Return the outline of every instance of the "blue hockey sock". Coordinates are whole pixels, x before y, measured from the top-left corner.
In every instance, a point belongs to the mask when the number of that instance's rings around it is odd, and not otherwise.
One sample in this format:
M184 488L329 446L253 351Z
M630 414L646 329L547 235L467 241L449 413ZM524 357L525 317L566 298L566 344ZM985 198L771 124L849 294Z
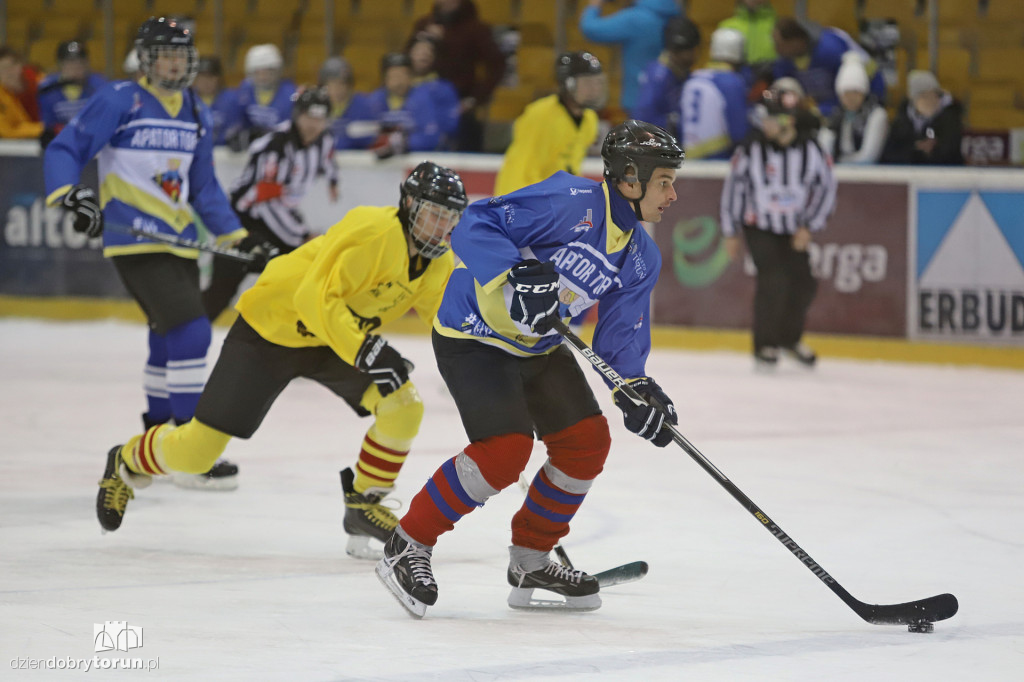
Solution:
M146 418L152 423L163 423L171 419L171 405L168 392L166 371L167 355L166 338L150 329L148 340L149 354L144 371L143 384L148 406Z
M211 341L211 326L209 321L204 315L173 328L166 334L167 358L167 387L172 412L177 423L182 424L192 418L206 379L206 354Z

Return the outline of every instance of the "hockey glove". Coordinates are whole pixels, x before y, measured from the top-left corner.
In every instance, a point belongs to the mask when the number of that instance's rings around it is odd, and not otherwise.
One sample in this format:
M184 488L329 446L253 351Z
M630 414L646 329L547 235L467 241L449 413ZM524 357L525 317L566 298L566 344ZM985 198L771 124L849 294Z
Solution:
M507 277L508 282L512 285L513 291L510 307L510 315L513 320L532 329L535 333L543 335L552 328L551 322L558 310L559 277L552 262L541 263L533 258L522 262L512 268Z
M649 404L637 405L618 389L613 392L613 399L616 405L624 414L624 423L627 429L654 443L658 447L664 447L673 440L671 431L663 427L666 421L673 425L678 424L678 418L674 405L661 388L650 376L628 380L629 385Z
M75 214L73 229L78 232L86 234L90 239L100 236L103 231L103 216L94 190L84 185L76 185L62 198L62 206Z
M356 368L368 373L378 389L382 397L386 397L399 388L408 380L409 374L414 368L413 364L407 360L382 338L375 335L367 335L358 352L355 361Z
M244 265L249 272L262 272L270 261L280 254L280 250L270 242L256 241L250 245L243 242L240 246L242 250L252 257L252 261Z

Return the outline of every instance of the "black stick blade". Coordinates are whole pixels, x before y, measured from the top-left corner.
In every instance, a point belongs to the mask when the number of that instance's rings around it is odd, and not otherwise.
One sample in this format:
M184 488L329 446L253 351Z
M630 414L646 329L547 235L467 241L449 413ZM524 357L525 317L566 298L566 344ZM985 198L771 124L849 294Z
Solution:
M899 604L883 605L871 605L862 603L855 610L865 620L873 624L894 625L917 623L922 621L929 622L935 622L948 619L955 615L958 610L958 601L954 595L947 593L916 601Z
M627 583L642 579L648 573L648 564L642 560L633 562L600 572L593 575L598 581L602 589L615 585Z

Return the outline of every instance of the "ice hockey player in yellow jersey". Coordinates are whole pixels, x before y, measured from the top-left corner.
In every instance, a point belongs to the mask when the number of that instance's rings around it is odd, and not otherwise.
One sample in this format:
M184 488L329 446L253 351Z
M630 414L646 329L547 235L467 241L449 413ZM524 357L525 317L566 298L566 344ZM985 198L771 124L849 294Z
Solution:
M369 538L386 539L398 520L380 501L392 488L420 426L423 410L421 399L408 377L413 365L374 330L414 309L429 328L455 264L448 238L468 201L460 176L448 169L424 161L403 181L398 207L356 207L323 236L271 261L252 288L243 294L236 307L240 315L226 337L220 356L204 389L193 419L180 426L158 425L110 450L97 501L97 515L104 530L115 530L121 525L128 501L160 474L207 471L232 437L249 438L255 432L278 395L293 378L304 377L317 381L345 400L359 415L375 417L365 436L355 468L341 471L346 508L344 527L349 537L348 554L371 559L379 555L368 547Z
M598 117L595 110L602 108L607 97L606 78L599 60L590 52L565 52L556 59L555 72L559 92L542 98L528 105L514 123L512 139L496 179L494 196L501 196L548 178L558 170L577 175L588 148L595 142L598 131Z

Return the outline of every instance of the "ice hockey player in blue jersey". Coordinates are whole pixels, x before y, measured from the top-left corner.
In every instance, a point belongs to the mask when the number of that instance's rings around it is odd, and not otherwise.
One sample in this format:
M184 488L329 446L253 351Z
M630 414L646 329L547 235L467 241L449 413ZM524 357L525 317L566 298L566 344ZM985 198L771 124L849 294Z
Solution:
M45 125L40 141L44 148L83 107L90 97L107 82L105 78L90 71L87 47L79 41L73 40L59 43L56 54L58 70L45 78L39 85L38 98L41 119Z
M151 18L140 27L136 42L143 78L139 81L121 81L104 86L50 144L44 156L44 173L49 205L61 205L74 214L74 228L93 238L103 234L104 255L110 257L125 286L143 310L149 325L149 353L143 381L149 409L142 417L146 427L171 421L186 423L192 416L204 385L206 356L212 332L202 303L195 250L136 237L131 229L196 240L193 208L220 242L234 242L246 235L213 172L211 121L208 111L189 88L195 76L198 62L191 32L171 20ZM221 461L206 475L176 477L175 482L188 487L231 488L237 485L237 466ZM98 156L100 189L98 202L94 189L80 184L82 170L94 156Z
M247 52L244 64L246 77L233 93L232 108L225 116L225 139L231 148L239 151L247 148L250 143L291 118L292 101L297 88L294 82L281 76L283 60L280 50L273 44L253 45Z
M689 76L696 59L696 51L701 41L700 29L690 19L683 17L674 17L666 23L663 35L664 47L657 60L650 62L639 76L639 86L635 104L630 114L633 118L658 125L678 137L680 133L679 104L683 85Z
M602 468L610 447L609 428L583 372L550 323L555 317L565 320L596 304L599 314L592 347L649 402L637 407L618 392L612 394L628 429L662 447L672 440L664 422L677 423L673 403L644 369L650 349L650 297L659 273L662 257L639 221L660 223L664 210L677 198L672 184L684 153L667 130L632 119L613 128L603 141L604 183L560 172L516 192L472 203L453 232L452 248L463 264L453 272L434 323L433 344L439 370L457 406L471 444L437 470L418 494L388 542L377 570L379 578L410 613L421 617L439 596L431 567L432 550L440 535L453 529L458 520L519 478L530 458L535 434L546 445L548 458L529 488L528 499L513 519L507 581L514 587L508 601L513 608L549 608L553 602L532 597L535 588L565 599L553 607L589 611L601 606L595 577L552 561L548 553L569 530L570 522Z
M747 92L747 83L737 70L744 62L744 38L739 30L719 27L711 36L708 66L694 72L683 86L680 103L683 144L689 159L728 159L736 145L744 139L749 131Z

